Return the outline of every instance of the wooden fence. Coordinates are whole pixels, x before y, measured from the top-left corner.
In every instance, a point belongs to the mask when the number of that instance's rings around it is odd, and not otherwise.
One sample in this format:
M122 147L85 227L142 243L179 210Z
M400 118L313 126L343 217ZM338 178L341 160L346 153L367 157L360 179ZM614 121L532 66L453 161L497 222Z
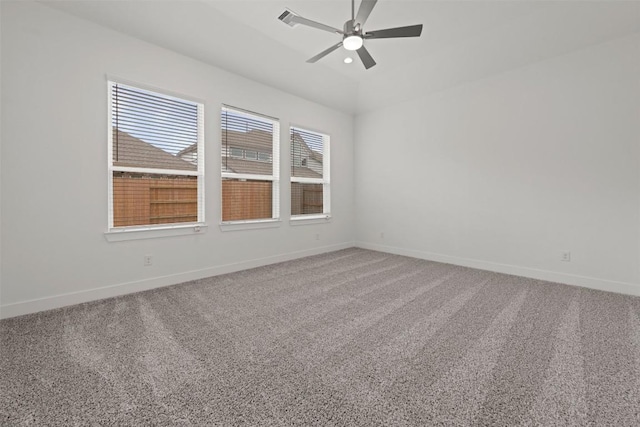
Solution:
M295 183L295 182L291 184L291 214L295 215L312 214L323 213L323 184L309 184Z
M222 184L222 221L229 221L259 219L265 219L272 218L272 183L263 181L244 181L229 179L223 179Z
M114 223L115 227L186 222L197 222L197 178L181 176L154 177L116 172L113 178L113 191ZM267 219L272 217L272 183L263 181L244 181L229 179L222 179L222 221ZM311 184L291 183L291 215L323 213L323 184Z
M113 195L114 227L185 222L197 222L197 178L180 176L162 177L137 176L130 174L115 172L113 179Z

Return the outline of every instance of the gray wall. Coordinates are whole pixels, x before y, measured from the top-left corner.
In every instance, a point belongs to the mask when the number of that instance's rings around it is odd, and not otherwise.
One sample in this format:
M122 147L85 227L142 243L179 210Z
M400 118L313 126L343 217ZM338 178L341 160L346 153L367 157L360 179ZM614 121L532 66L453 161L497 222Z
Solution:
M353 117L341 113L71 16L35 3L6 3L2 5L2 302L3 317L179 282L352 245L354 239L353 150ZM107 75L204 100L205 108L206 221L209 225L207 231L181 236L112 242L105 240L107 218ZM282 222L277 228L222 232L220 228L220 106L224 103L280 118L282 174L281 178ZM289 172L288 123L320 130L332 136L332 221L292 226L289 222ZM143 256L153 254L154 266L143 267Z
M636 34L429 95L416 93L413 99L357 116L356 125L356 180L358 239L361 246L476 267L616 291L640 294L640 251L640 120L640 37ZM571 262L560 261L562 251L571 251Z

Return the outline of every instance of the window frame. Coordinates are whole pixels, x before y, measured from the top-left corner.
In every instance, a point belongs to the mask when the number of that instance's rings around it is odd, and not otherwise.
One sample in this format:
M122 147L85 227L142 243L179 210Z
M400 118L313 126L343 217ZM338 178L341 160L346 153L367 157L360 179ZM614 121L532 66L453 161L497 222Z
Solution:
M108 241L115 241L161 237L194 233L198 233L207 229L205 218L205 171L204 152L205 142L204 131L205 127L204 118L205 101L196 98L143 84L129 81L107 75L107 187L108 196L107 211L108 222L105 236ZM197 149L198 157L195 171L141 167L115 166L113 160L113 90L116 85L126 87L138 91L146 92L182 102L187 102L197 105ZM197 221L157 224L146 224L114 227L114 211L113 176L114 172L127 172L166 175L195 176L197 181Z
M323 213L302 214L294 215L290 213L290 220L292 224L307 224L314 223L318 220L330 220L332 216L331 205L330 164L330 152L331 138L330 134L315 129L311 127L301 126L291 123L289 127L289 142L291 166L295 166L293 163L293 147L291 135L293 129L298 129L305 132L312 133L322 136L323 144L323 148L322 152L323 158L323 174L322 178L315 178L295 177L291 173L289 186L291 191L291 183L312 184L323 184ZM297 166L302 167L302 162Z
M270 162L272 165L272 175L250 174L246 174L231 172L225 172L220 167L220 226L221 230L226 231L260 228L266 228L276 226L281 222L280 189L280 175L281 171L280 152L280 119L271 116L253 111L225 104L222 104L220 110L220 134L221 136L223 130L222 123L222 116L225 111L229 111L236 112L242 115L254 116L260 120L266 121L271 123L273 127L272 138L272 149ZM225 178L230 179L257 181L270 181L272 186L272 204L271 208L272 214L271 218L267 218L223 221L223 215L224 209L222 197L223 195L222 186ZM222 161L222 153L225 148L224 140L220 136L221 154ZM253 161L265 163L269 161L262 161L257 158ZM242 159L246 158L244 149ZM227 148L231 150L231 145ZM228 152L227 156L231 157Z

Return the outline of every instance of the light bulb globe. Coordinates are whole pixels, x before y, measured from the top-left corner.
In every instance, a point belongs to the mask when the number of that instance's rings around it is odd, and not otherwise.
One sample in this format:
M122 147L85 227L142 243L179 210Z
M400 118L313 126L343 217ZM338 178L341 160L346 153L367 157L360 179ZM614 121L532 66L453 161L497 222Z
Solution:
M346 37L343 41L343 45L346 50L354 51L360 49L363 45L363 40L360 36L354 35L353 35Z

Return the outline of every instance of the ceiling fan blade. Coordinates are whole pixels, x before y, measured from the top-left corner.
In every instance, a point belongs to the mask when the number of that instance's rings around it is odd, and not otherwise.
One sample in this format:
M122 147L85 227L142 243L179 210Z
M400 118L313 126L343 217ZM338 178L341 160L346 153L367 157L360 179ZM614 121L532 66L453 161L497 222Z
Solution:
M306 61L308 63L314 63L318 61L320 59L342 46L342 41L334 45L315 56Z
M368 18L372 10L376 4L378 0L362 0L357 14L355 18L355 23L360 24L361 28Z
M395 38L404 37L418 37L421 35L423 24L410 26L371 31L366 33L363 37L366 39Z
M293 27L297 24L301 24L315 28L333 33L344 34L342 30L302 17L298 15L294 12L288 9L287 9L277 18L287 24Z
M368 51L363 45L361 48L356 51L366 69L368 69L376 65L376 63Z

